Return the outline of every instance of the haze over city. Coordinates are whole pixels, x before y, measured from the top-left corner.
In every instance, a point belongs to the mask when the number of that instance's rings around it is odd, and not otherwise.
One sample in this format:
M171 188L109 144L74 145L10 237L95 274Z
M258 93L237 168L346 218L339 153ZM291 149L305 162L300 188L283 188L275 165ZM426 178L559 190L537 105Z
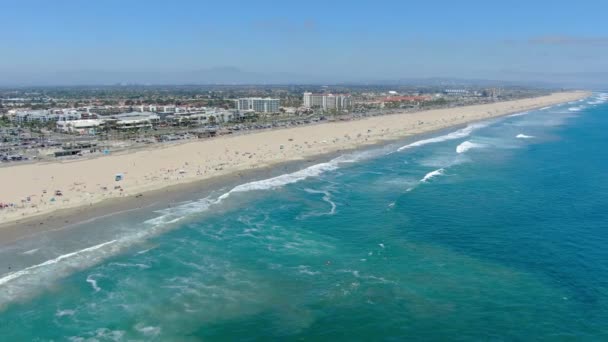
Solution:
M134 83L147 84L362 83L434 78L492 80L542 83L557 86L602 86L608 71L608 27L603 19L608 7L606 1L585 1L575 4L551 1L457 1L421 2L386 1L381 3L341 1L278 2L273 1L227 2L180 1L169 3L157 1L108 1L87 3L67 1L6 1L0 14L0 29L4 32L0 74L0 85L68 85Z

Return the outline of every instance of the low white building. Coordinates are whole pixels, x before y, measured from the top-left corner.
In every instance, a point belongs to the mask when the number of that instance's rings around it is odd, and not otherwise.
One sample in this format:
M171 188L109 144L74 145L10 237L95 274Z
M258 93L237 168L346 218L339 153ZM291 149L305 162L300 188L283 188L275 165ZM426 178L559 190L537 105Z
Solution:
M111 116L111 121L115 128L120 130L137 129L148 129L154 126L159 123L160 119L159 115L149 112L131 112L129 113L124 113Z
M36 122L63 121L80 120L82 115L79 111L74 110L56 109L52 109L50 110L22 110L13 112L11 118L14 121L18 123Z
M229 122L236 120L239 116L235 112L222 109L207 108L203 109L199 108L199 110L195 112L178 112L167 117L175 123L181 125L198 125L215 124Z
M75 133L83 135L93 135L97 133L104 125L106 121L99 119L87 119L85 120L59 121L56 124L57 129L63 132L68 133Z

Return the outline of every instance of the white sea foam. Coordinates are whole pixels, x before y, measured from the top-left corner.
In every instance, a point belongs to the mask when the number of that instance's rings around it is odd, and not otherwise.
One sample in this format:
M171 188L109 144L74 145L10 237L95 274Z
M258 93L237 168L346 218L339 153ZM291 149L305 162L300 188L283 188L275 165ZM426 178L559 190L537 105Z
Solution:
M474 131L481 128L486 127L489 123L474 123L476 124L471 124L466 127L450 133L440 136L427 139L420 140L401 147L397 150L400 151L411 148L423 146L428 144L463 138L468 136Z
M464 141L463 143L459 144L456 148L456 152L459 154L464 153L471 149L484 147L484 145L476 143L474 143L470 141Z
M289 184L301 181L311 177L317 177L324 173L338 169L340 164L345 163L352 163L357 161L361 158L356 155L351 155L349 156L342 156L334 159L328 162L317 164L298 171L263 180L255 181L239 185L229 191L218 197L218 202L224 200L234 193L261 190L268 190L277 188Z
M136 254L141 255L139 254L144 254L148 252L154 248L147 248L149 249L145 249L137 252Z
M524 112L517 113L509 115L509 117L516 117L526 115L530 113L528 111L524 111ZM547 106L546 108L548 108Z
M8 273L0 278L0 307L13 300L30 294L32 290L31 284L41 284L56 280L67 275L75 270L90 267L104 259L117 253L141 241L171 229L173 224L193 214L203 212L211 206L220 203L234 193L258 190L270 190L287 184L294 183L312 177L318 176L325 172L335 170L343 163L351 163L383 153L385 149L382 149L341 156L325 163L316 164L302 170L268 179L246 183L235 187L231 190L216 198L207 197L197 201L188 202L174 207L159 211L159 216L144 222L146 228L134 230L114 240L106 242L74 252L65 254L39 264L14 272ZM88 276L87 280L97 292L99 288L94 278ZM337 206L328 198L324 198L331 206L330 214L335 212Z
M428 173L422 178L420 182L426 183L427 182L431 179L444 173L444 169L442 168L430 172Z
M336 211L337 206L336 203L331 200L331 194L329 191L325 190L321 191L307 188L308 189L304 189L307 193L314 194L323 194L322 199L323 201L328 203L329 204L331 208L329 212L321 213L314 214L313 216L334 215ZM310 216L312 215L308 215L306 216Z
M30 250L29 250L22 253L24 255L30 255L35 253L39 251L39 248L34 249Z
M608 94L604 93L600 93L595 97L591 99L587 102L587 104L594 105L605 103L608 99Z
M74 315L76 311L75 310L71 310L67 309L65 310L58 310L55 315L57 317L72 316Z
M521 133L517 135L516 138L521 139L531 139L535 137L533 136L531 136L523 134L522 135Z
M37 265L31 266L19 271L11 273L0 278L0 285L4 285L10 281L32 273L34 271L43 267L59 263L70 259L77 256L86 254L92 252L101 248L114 243L118 240L112 240L101 244L83 249L79 251L74 252L62 255L54 259L49 260Z
M127 268L131 268L148 269L150 268L150 266L145 264L138 263L132 264L134 263L126 263L112 262L114 263L110 263L109 266L115 266Z
M299 273L308 275L312 276L320 274L320 272L318 271L312 271L310 270L310 266L305 265L301 265L299 266L298 267L298 271Z
M538 110L546 110L552 108L552 106L545 106L547 107L543 107Z
M74 252L61 255L55 258L36 265L31 266L21 270L4 275L0 280L0 308L12 300L26 296L32 292L33 284L38 284L42 286L58 279L78 269L83 269L92 266L106 257L113 255L119 251L120 246L117 240L113 240ZM87 281L93 285L91 281L95 279L87 277Z
M88 276L87 277L86 282L90 284L94 291L97 292L101 291L101 288L98 286L96 278L95 280L94 277L95 276L97 275L90 275Z
M142 324L136 324L135 329L144 335L150 337L157 336L161 333L161 329L160 327L152 326L146 326Z
M567 109L572 112L577 112L582 110L582 107L571 107Z
M85 340L88 341L92 340L95 341L101 340L114 341L120 341L124 340L125 331L119 330L111 330L107 328L98 328L94 333L94 338Z

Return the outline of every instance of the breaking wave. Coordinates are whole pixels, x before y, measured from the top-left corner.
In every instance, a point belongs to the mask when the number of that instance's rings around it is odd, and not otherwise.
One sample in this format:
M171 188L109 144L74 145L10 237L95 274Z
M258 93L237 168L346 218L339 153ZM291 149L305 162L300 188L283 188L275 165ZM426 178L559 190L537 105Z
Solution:
M490 123L474 123L476 124L471 124L466 127L450 133L437 137L421 140L417 141L401 147L397 150L400 151L411 148L423 146L428 144L435 143L463 138L468 136L474 131L481 128L485 127Z
M420 181L420 182L425 183L429 181L431 179L437 176L439 176L443 174L445 170L442 168L430 172L425 175Z
M118 253L146 239L160 234L173 228L175 223L193 214L204 212L212 206L220 203L230 196L236 193L259 190L267 190L276 188L312 177L318 176L326 172L338 169L341 163L352 163L362 159L375 156L379 151L366 151L366 152L344 155L333 159L328 162L317 164L298 171L263 180L246 183L236 186L229 191L216 198L207 197L196 201L187 202L177 206L158 211L160 215L156 217L143 222L144 228L126 234L116 239L59 256L55 258L30 267L3 275L0 279L0 309L10 301L29 295L31 287L26 285L37 284L43 286L50 281L55 281L75 271L91 267L105 259ZM86 280L96 293L101 290L93 276L88 276ZM328 193L324 193L323 200L332 206L329 214L335 213L336 205L331 199ZM141 268L141 265L134 265Z
M113 248L103 248L106 247L115 247L118 240L112 240L74 252L61 255L55 258L3 276L0 280L0 285L3 289L0 293L0 308L13 299L22 296L26 290L27 285L38 283L42 285L58 278L76 269L82 269L93 265L106 257L114 254L117 250ZM87 278L87 282L91 283L94 289L97 290L97 283L91 278Z
M535 137L533 136L522 134L521 133L517 135L516 138L521 139L530 139Z
M459 144L456 148L456 152L459 154L464 153L471 149L484 147L484 145L467 141L462 142L464 143Z

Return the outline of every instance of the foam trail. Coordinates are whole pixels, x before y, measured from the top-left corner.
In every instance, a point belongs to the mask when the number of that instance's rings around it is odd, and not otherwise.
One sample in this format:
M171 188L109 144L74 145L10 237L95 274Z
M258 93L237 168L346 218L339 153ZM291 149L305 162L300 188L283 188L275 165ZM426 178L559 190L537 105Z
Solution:
M101 291L101 289L98 285L96 280L93 277L93 275L89 275L86 280L87 283L91 284L92 287L95 292L97 292Z
M330 211L326 213L322 213L314 215L315 216L327 215L331 215L335 214L337 206L331 199L331 194L327 191L321 191L310 189L305 189L305 191L311 194L323 194L323 198L322 196L323 201L327 202L331 207Z
M57 317L72 316L77 312L74 310L67 309L65 310L58 310L55 315Z
M420 182L426 183L426 182L435 177L443 174L445 170L442 168L435 170L428 173L422 178Z
M474 131L480 128L482 128L488 125L487 123L477 123L475 124L471 124L466 127L450 133L437 137L421 140L417 141L401 147L397 150L400 151L416 147L423 146L428 144L441 142L449 140L453 140L463 138L468 136Z
M524 112L522 112L509 115L509 117L516 117L526 115L530 113L527 111ZM550 107L546 107L544 108L548 108Z
M582 107L572 107L568 108L569 111L576 112L581 111Z
M485 145L475 143L468 141L464 141L463 143L459 144L456 148L456 152L459 154L464 153L471 149L476 148L480 148L484 146Z
M37 265L31 266L24 269L16 272L10 273L2 278L0 278L0 285L3 285L10 281L31 273L31 271L35 270L42 267L52 265L68 259L78 255L83 254L94 251L108 245L115 243L118 240L114 240L105 242L95 246L90 247L74 252L62 255L54 259L49 260Z
M517 135L516 138L521 139L530 139L535 137L533 136L531 136L523 134L522 135L521 133Z

